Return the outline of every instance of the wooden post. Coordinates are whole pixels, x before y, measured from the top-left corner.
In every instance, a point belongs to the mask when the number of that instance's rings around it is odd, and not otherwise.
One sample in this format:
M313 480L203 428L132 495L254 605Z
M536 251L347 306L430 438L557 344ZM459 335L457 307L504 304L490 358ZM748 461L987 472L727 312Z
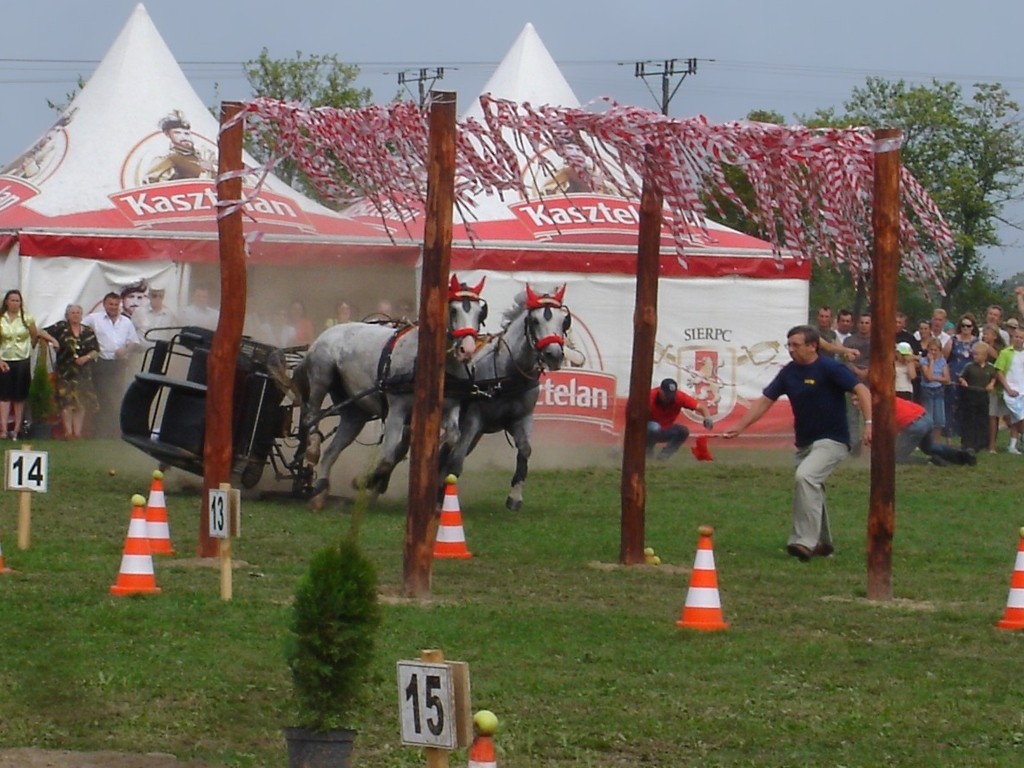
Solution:
M444 376L447 283L451 254L455 167L456 95L450 92L432 92L429 119L429 146L427 200L420 292L419 330L415 380L415 398L411 422L409 487L403 557L404 591L408 597L425 598L430 596L434 538L436 534L439 463L438 439L440 431Z
M872 311L871 355L868 381L872 392L872 415L871 476L867 558L868 576L867 595L869 600L892 600L892 542L895 524L895 434L894 377L896 292L900 261L899 234L900 203L899 192L900 146L902 135L898 130L883 129L875 132L873 200L873 250L871 279Z
M663 195L648 178L644 180L639 217L638 248L632 363L625 426L621 489L621 528L619 562L626 565L643 563L646 489L645 480L646 452L646 434L657 322L657 306Z
M449 754L447 750L434 747L424 747L427 768L449 768ZM442 650L438 649L425 649L421 651L420 660L427 663L436 664L440 664L444 662L444 654ZM450 714L454 717L454 712Z
M203 462L204 474L197 553L201 557L215 557L219 549L215 539L209 536L209 514L206 504L209 490L229 481L233 451L233 408L234 382L245 313L247 287L242 215L240 207L228 207L242 199L242 180L240 176L225 178L226 174L242 170L243 121L239 121L229 128L221 130L218 142L219 157L217 190L218 202L218 226L220 253L221 309L208 360L204 452ZM242 105L237 102L224 102L221 109L221 126L241 111Z
M20 550L27 550L30 545L32 491L23 490L19 492L18 501L18 514L17 545ZM25 451L30 451L32 447L30 444L22 444L19 449Z
M231 600L233 595L232 568L232 537L236 533L233 529L234 511L229 503L229 537L217 540L220 571L220 596L223 601ZM219 483L219 489L230 493L232 486L228 483Z

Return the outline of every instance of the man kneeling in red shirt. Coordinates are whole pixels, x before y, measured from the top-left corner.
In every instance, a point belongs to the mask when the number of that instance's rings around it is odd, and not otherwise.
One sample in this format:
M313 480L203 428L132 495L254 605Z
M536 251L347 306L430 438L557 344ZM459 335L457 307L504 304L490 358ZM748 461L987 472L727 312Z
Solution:
M654 447L659 443L666 443L656 458L660 460L667 459L676 452L689 436L689 430L684 425L674 423L683 408L700 413L704 417L703 426L707 429L712 429L714 424L706 404L680 391L675 379L665 378L657 388L651 389L649 403L649 417L647 433L647 449L649 457L653 455Z
M924 407L912 401L895 398L895 417L897 432L895 451L895 463L915 463L912 454L916 447L930 457L930 462L941 467L950 464L965 465L976 465L976 457L973 451L935 443L932 438L933 430L932 420Z

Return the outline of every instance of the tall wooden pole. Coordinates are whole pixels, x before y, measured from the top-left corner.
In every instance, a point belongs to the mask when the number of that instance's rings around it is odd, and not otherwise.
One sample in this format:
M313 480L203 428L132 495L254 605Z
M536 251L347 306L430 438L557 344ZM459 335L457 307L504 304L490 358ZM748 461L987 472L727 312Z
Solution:
M869 383L872 393L873 438L871 448L871 478L867 562L868 574L867 597L872 600L892 600L892 543L895 525L895 434L894 378L896 293L900 262L899 235L900 202L899 195L900 148L902 135L898 130L883 129L875 132L873 199L873 250L871 280L872 300L872 323Z
M432 92L429 119L429 146L427 200L420 292L419 333L415 381L415 397L411 427L409 488L404 547L404 589L407 596L421 598L430 597L433 547L437 526L436 514L439 466L439 439L443 393L447 295L446 291L451 255L455 168L456 98L453 92Z
M203 494L200 504L200 522L197 552L200 557L215 557L218 553L217 540L210 537L207 502L208 491L230 481L233 446L233 408L234 382L245 314L247 285L242 215L240 208L218 206L218 228L220 255L221 309L208 360L207 380ZM226 177L230 173L242 171L243 120L221 129L218 142L218 202L228 206L242 198L242 176ZM221 109L221 126L242 111L241 102L224 102Z
M657 322L657 308L663 195L649 179L645 179L642 192L639 217L638 248L632 363L625 426L621 489L621 528L619 562L626 565L644 563L645 515L646 489L645 480L646 434Z

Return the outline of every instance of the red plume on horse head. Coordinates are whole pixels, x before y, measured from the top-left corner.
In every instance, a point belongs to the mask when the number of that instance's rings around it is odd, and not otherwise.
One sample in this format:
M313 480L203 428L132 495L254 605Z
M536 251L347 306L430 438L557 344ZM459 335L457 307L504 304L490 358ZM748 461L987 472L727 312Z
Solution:
M538 294L533 291L528 283L526 286L526 308L530 310L546 306L562 307L563 303L563 299L566 288L566 284L564 284L552 294Z
M476 286L472 287L465 283L460 282L457 275L453 274L450 280L448 298L449 302L462 298L479 301L481 292L487 277L482 278Z

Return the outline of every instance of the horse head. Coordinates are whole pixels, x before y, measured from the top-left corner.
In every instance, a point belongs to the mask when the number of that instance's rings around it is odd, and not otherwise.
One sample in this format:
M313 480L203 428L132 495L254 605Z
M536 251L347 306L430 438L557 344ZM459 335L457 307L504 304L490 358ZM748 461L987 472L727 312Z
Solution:
M537 294L527 283L526 290L526 335L539 356L541 365L550 370L556 370L561 367L564 357L565 336L571 325L571 314L563 302L566 285L551 293Z
M450 281L448 295L448 333L452 340L452 353L458 362L468 362L476 350L476 344L479 332L487 316L487 303L480 297L486 278L482 278L476 286L470 286L466 283L460 282L457 276L453 274Z

